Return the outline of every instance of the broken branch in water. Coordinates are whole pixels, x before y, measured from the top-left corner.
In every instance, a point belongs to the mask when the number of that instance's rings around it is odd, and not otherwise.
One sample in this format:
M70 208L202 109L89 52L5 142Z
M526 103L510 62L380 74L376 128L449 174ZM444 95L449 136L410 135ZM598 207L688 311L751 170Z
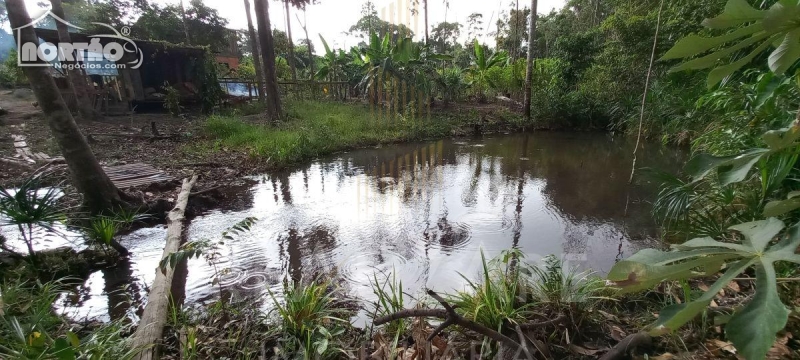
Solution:
M500 333L473 321L467 319L456 313L453 307L440 296L432 290L428 290L427 293L442 305L445 309L406 309L375 319L374 324L379 326L388 322L403 318L416 317L434 317L446 320L440 325L428 336L428 342L450 325L457 325L485 336L491 339L510 347L516 351L520 351L528 352L521 345L514 340Z

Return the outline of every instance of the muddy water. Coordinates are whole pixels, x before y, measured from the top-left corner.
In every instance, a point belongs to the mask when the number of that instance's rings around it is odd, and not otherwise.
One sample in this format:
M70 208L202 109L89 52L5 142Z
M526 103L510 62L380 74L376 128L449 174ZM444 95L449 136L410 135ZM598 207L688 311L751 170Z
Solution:
M601 134L537 133L395 145L350 152L318 160L300 168L255 178L253 186L230 193L235 200L228 206L193 219L188 226L188 240L217 239L226 228L251 215L259 219L250 232L221 246L217 269L230 269L220 276L220 286L233 297L267 297L267 288L279 293L283 276L294 279L322 274L333 275L348 294L365 299L373 299L370 283L374 273L380 278L393 272L411 294L425 287L445 291L463 288L465 282L459 274L474 278L479 272L481 250L490 258L505 249L520 248L531 262L553 253L575 266L604 273L615 261L645 246L652 246L658 233L650 216L650 202L655 198L656 186L643 178L628 186L633 143ZM146 284L152 281L165 237L165 227L142 229L120 239L134 251L130 260L115 269L94 273L78 295L66 300L65 307L77 317L110 318L132 313L126 302L140 300ZM198 304L218 297L218 287L211 284L216 272L204 259L191 259L181 278L185 278L187 304ZM675 170L684 159L681 151L648 144L639 152L639 166Z

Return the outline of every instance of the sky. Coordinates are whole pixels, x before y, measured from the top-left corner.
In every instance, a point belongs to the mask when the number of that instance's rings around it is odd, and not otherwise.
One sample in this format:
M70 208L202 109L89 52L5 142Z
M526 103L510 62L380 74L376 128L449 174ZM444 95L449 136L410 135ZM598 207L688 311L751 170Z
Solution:
M361 17L361 8L366 0L320 0L320 3L308 7L305 16L308 26L309 34L318 54L323 49L318 34L322 34L333 48L347 48L357 45L359 39L343 35ZM510 9L511 0L450 0L449 10L441 0L429 0L429 24L432 26L442 21L457 21L465 25L467 16L475 12L483 14L484 28L487 28L496 21L499 11ZM234 29L246 29L247 25L243 0L203 0L206 5L218 10L219 15L230 21L228 27ZM269 0L271 19L273 27L286 31L285 13L282 4L273 0ZM303 21L304 12L291 8L292 35L295 42L305 37L296 15ZM559 9L564 6L566 0L539 0L538 13L548 13L553 9ZM375 0L376 8L379 13L385 12L384 19L388 20L391 6L408 0ZM39 0L24 0L32 18L42 11L36 4ZM150 0L151 2L163 4L177 4L180 0ZM417 34L419 40L424 33L423 21L420 16ZM531 4L525 0L520 0L520 8ZM413 21L410 28L414 30Z

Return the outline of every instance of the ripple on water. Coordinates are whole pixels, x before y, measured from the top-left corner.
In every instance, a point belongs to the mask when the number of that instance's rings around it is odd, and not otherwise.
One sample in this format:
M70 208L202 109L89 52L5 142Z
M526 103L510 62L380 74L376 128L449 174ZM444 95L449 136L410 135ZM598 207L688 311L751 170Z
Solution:
M453 221L448 221L445 219L441 219L435 224L433 224L425 230L423 234L424 239L429 244L431 248L441 249L447 251L456 250L462 248L468 244L472 238L472 226L465 222Z
M370 281L374 273L382 273L389 274L400 269L405 267L409 260L400 254L392 250L387 249L373 250L368 249L362 251L352 252L346 256L339 266L339 274L347 283L358 286L370 286Z
M471 234L475 235L478 234L498 234L510 229L512 226L512 222L499 213L470 212L457 219L457 223L462 224L467 224Z

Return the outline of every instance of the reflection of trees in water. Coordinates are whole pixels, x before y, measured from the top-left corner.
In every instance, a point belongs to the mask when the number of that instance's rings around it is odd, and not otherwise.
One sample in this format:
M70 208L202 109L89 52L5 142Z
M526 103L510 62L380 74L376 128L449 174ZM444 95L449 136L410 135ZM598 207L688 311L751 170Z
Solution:
M469 184L463 191L461 196L462 204L466 207L474 207L477 203L477 192L481 177L483 165L483 153L478 152L468 154L468 160L466 165L469 167L474 165L474 170L472 176L469 180Z
M497 157L495 156L489 155L489 168L488 172L489 182L489 198L490 202L494 205L499 195L499 184L502 178L497 176L497 170L496 163Z
M521 215L524 201L524 190L526 182L526 172L521 164L517 168L517 199L515 208L514 223L512 228L513 234L512 248L518 248L521 235L521 231L523 226ZM522 142L519 152L519 159L523 158L527 156L528 141L529 137L525 136Z
M280 171L276 176L280 184L280 191L281 197L285 205L291 205L293 201L291 191L291 186L289 178L290 173L287 171Z
M141 304L143 300L141 296L141 290L132 269L132 265L129 259L122 259L115 267L103 269L102 271L104 279L104 293L107 294L107 307L109 316L112 321L125 317L132 304Z
M630 173L632 147L627 142L613 141L606 137L593 134L566 134L552 133L539 136L531 135L504 138L502 145L487 142L486 151L493 154L500 153L502 173L515 173L521 170L529 172L532 177L545 180L543 192L551 203L563 214L579 219L588 218L604 220L621 220L624 216L626 193L629 188L626 175ZM637 199L652 199L656 194L656 186L635 186L630 189L632 202L630 210L634 215L627 224L642 231L653 227L649 214L649 204ZM640 163L643 167L656 167L665 169L676 168L679 163L679 159L660 153L661 148L651 146L643 148ZM534 148L528 157L510 153L516 148L520 148L525 141L531 141ZM527 162L519 158L530 158Z
M330 264L330 260L322 258L325 254L330 254L337 245L335 233L325 226L318 225L306 230L299 229L295 226L290 226L285 233L278 237L280 255L279 256L282 266L282 270L288 274L292 281L297 282L302 278L304 267L311 267L305 270L321 271L326 270L322 267L330 266L332 271L334 264Z

